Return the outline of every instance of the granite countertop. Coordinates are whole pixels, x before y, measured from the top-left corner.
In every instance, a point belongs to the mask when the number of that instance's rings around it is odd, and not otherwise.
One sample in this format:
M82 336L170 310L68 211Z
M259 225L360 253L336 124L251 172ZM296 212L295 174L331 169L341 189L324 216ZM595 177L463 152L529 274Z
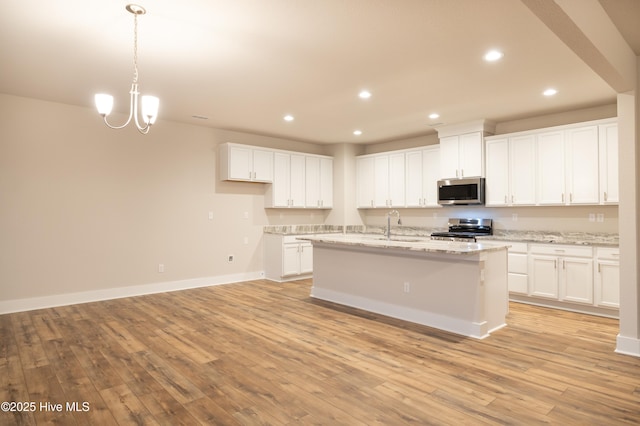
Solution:
M619 244L619 234L603 233L573 232L528 231L516 231L494 230L494 235L483 237L477 237L478 242L484 239L498 241L507 241L533 243L549 243L573 245L581 245L611 247L617 247Z
M303 240L307 240L316 243L323 243L350 246L419 252L460 255L468 255L477 254L483 252L504 250L509 245L485 245L481 243L472 243L441 241L432 240L428 237L405 237L393 236L388 240L386 237L374 234L326 234L324 235L311 235L297 238Z
M339 233L343 233L344 229L343 226L337 225L307 225L271 225L263 227L263 232L267 234L292 235L319 234Z
M505 241L531 243L551 243L571 245L582 245L608 247L619 247L619 234L607 233L571 232L502 230L494 229L493 235L484 237L477 237L478 243L484 239L498 241ZM270 234L291 235L338 234L355 235L384 236L387 228L383 226L374 226L352 225L345 226L337 225L272 225L264 227L264 233ZM417 227L412 226L394 225L391 230L392 236L397 238L412 237L428 239L433 232L440 232L448 230L441 228Z

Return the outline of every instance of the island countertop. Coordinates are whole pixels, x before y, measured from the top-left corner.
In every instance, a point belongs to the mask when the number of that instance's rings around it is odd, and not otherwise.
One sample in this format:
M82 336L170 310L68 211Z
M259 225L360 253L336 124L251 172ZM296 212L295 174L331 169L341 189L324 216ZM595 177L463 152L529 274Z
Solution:
M297 239L310 241L313 243L322 243L349 246L355 246L395 250L403 250L415 252L423 252L444 254L465 255L470 255L485 252L498 251L508 248L509 244L497 244L493 241L491 244L477 243L454 242L433 240L426 238L406 236L391 236L390 240L384 236L373 234L323 234L319 235L307 235L299 237Z

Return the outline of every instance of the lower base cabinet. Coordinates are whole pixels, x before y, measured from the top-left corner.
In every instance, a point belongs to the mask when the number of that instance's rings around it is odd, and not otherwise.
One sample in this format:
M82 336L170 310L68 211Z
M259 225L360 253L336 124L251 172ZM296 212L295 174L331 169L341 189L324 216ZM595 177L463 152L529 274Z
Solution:
M530 296L549 298L564 301L589 304L593 304L593 248L587 247L530 244L529 268L531 283Z
M265 277L270 280L281 282L304 278L311 276L313 269L313 248L311 242L298 240L299 235L290 235L266 234L264 239Z
M508 286L511 300L522 302L607 316L616 316L620 300L619 247L599 247L503 241L493 240L493 242L510 245L508 253Z
M619 248L604 248L598 247L596 251L595 286L594 284L595 294L595 301L597 305L615 308L619 308L620 298L620 283Z

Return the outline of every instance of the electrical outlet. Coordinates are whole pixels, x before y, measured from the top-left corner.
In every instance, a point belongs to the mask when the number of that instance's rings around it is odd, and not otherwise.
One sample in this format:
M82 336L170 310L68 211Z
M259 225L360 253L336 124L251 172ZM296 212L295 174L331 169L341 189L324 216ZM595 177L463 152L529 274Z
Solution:
M243 218L246 219L250 218L249 217L249 212L247 211L246 210L243 214Z
M234 255L228 255L228 262L233 262L234 260Z
M209 220L213 220L214 214L213 216L213 211L209 211L208 214L208 218Z
M598 214L597 215L597 222L604 222L604 214L602 213Z
M588 216L589 223L590 222L594 222L596 221L596 217L594 213L590 213Z
M249 241L248 237L245 236L243 240L243 244L246 245L248 245Z
M403 289L404 293L409 293L410 291L410 283L408 282L404 282L404 286Z
M518 215L517 213L513 213L512 216L512 221L518 221Z
M158 272L160 273L164 273L165 271L165 265L161 263L158 266Z

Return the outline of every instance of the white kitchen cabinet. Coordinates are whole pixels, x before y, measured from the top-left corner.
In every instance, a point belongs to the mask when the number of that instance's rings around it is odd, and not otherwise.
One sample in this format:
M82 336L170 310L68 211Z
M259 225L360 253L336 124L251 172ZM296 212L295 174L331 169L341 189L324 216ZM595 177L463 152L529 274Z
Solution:
M565 134L566 164L566 191L565 202L572 205L581 204L599 204L599 166L598 125L566 129Z
M593 304L593 251L591 247L562 246L554 244L531 244L530 249L529 260L530 296L588 304Z
M266 207L289 208L305 208L305 155L286 152L274 152L274 176L273 183L267 192L265 199Z
M405 156L404 152L391 152L393 153L379 154L361 157L357 158L358 196L358 205L360 208L379 207L405 207Z
M316 156L305 156L305 207L310 208L331 208L333 199L333 158Z
M536 135L536 170L537 180L536 184L537 190L537 200L539 205L565 205L565 160L564 131L559 130L557 131L545 132Z
M460 178L467 177L484 176L484 156L483 137L482 132L474 132L465 134L440 138L440 172L441 178Z
M356 158L357 194L357 200L358 208L371 208L375 207L374 167L374 157L368 156L364 156Z
M597 247L596 252L595 289L595 304L598 306L613 308L619 308L620 298L620 285L619 248L609 248Z
M600 190L600 204L617 204L619 201L618 185L619 181L618 175L619 171L618 164L618 130L617 123L609 123L598 126L599 134L599 160L600 172L599 176Z
M486 204L490 206L523 205L532 205L536 204L535 189L535 160L535 135L524 135L505 138L488 139L486 143Z
M220 161L220 176L222 180L244 181L253 182L269 183L273 181L273 151L263 148L229 143L221 144L219 149Z
M508 248L508 288L510 293L528 294L528 248L526 243L514 242L504 242L512 247Z
M311 275L313 270L313 248L311 242L298 240L299 235L265 234L264 240L265 258L265 278L275 281L282 282L290 280L305 278Z
M522 242L499 240L492 240L484 237L478 242L490 246L495 244L500 245L508 245L508 260L507 264L508 272L508 290L510 294L514 294L527 296L529 293L528 274L529 269L528 254L528 243Z
M438 207L437 192L437 182L440 177L439 168L440 164L439 151L439 146L434 146L429 148L407 151L405 155L405 162L406 168L405 189L406 207Z

